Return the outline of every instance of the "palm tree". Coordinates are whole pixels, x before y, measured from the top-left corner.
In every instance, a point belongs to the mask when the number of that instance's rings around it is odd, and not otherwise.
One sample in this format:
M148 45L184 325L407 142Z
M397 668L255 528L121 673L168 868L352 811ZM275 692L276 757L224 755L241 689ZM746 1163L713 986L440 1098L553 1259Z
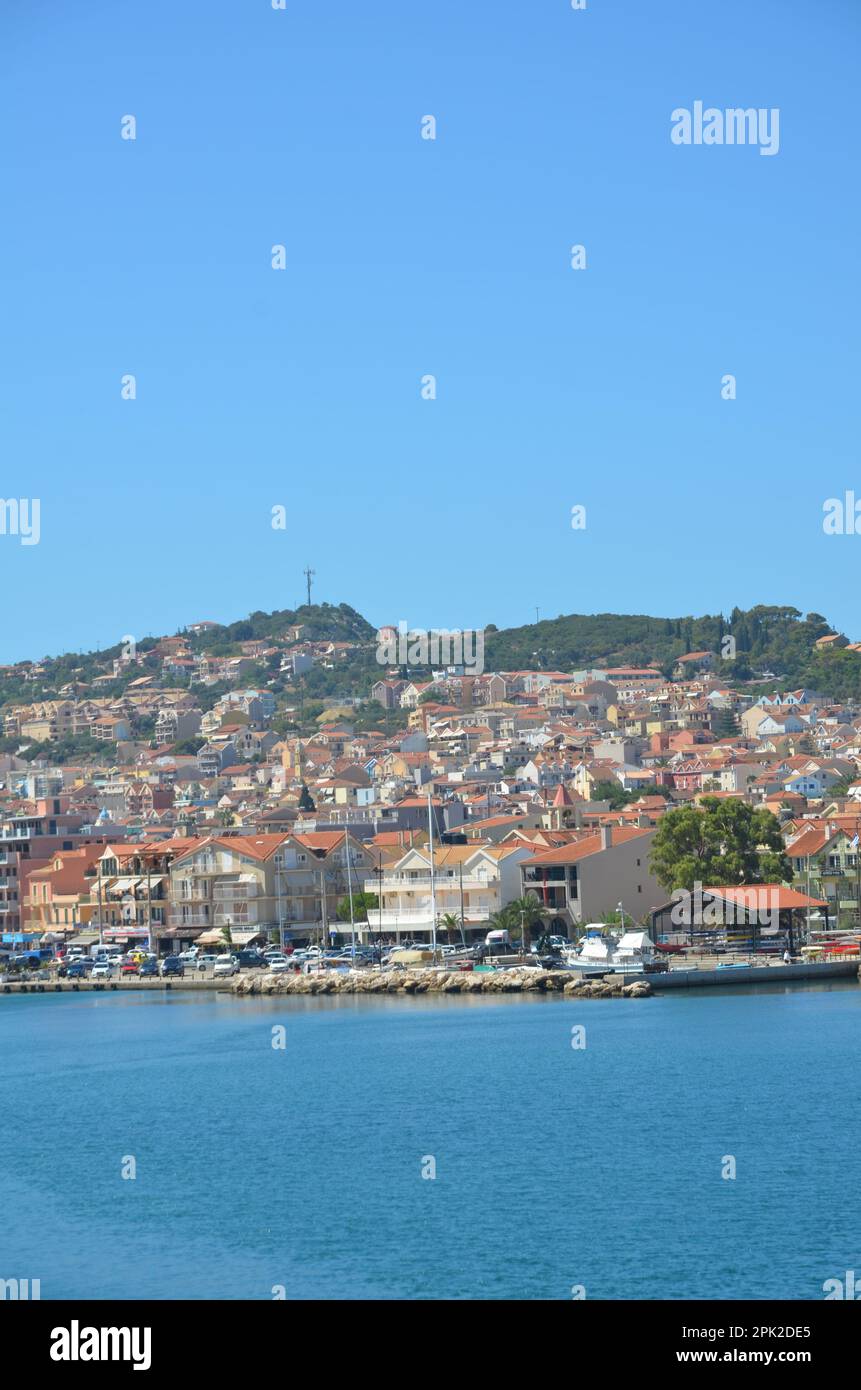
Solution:
M543 910L539 900L535 894L529 893L508 905L521 927L521 944L524 951L528 949L529 940L533 933L533 928L543 926Z
M463 936L463 927L462 920L459 914L447 913L440 917L440 926L448 933L448 943L452 945L452 934L461 931L461 936Z

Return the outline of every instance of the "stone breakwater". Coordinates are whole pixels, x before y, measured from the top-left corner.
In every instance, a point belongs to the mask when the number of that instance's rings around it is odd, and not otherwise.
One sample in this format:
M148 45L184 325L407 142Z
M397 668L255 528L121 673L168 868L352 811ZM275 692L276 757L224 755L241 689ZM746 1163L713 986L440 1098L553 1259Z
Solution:
M515 968L494 972L452 972L436 969L348 975L334 971L311 974L249 974L236 977L230 989L237 995L324 995L361 994L410 995L432 993L459 994L546 993L573 995L582 998L641 998L652 994L652 986L645 979L627 983L619 976L609 976L599 980L583 980L565 971L546 971L527 968Z

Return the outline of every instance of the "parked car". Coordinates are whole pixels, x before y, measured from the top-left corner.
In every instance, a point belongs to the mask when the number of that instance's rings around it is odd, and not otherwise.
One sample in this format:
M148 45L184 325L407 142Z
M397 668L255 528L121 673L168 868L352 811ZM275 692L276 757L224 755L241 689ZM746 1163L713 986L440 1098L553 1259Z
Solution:
M215 953L200 953L196 959L196 964L199 968L202 965L208 967L212 967L221 958Z
M197 947L192 947L187 950L179 953L178 959L184 963L190 965L196 963L199 952Z
M286 963L287 957L280 953L274 953L272 954L266 954L264 958L269 969L271 969L275 964Z
M157 977L159 973L158 961L154 958L148 958L141 963L138 973L140 978L149 977Z
M88 958L82 957L71 962L67 968L66 974L68 979L77 979L87 977L94 968L94 963Z
M272 963L270 967L271 972L276 974L293 972L299 970L299 964L291 958L283 958Z
M135 959L131 959L123 962L121 969L121 977L129 977L138 976L141 969L141 965L139 961Z
M177 956L168 956L161 962L161 973L162 977L175 976L184 976L185 968L183 961Z
M267 964L265 956L261 953L255 950L241 950L238 956L238 966L244 968L265 968Z
M114 969L113 962L107 959L102 959L94 962L91 972L91 977L93 980L111 978L114 973Z
M231 976L238 973L239 967L237 962L232 955L228 954L217 957L213 970L214 977L219 978Z

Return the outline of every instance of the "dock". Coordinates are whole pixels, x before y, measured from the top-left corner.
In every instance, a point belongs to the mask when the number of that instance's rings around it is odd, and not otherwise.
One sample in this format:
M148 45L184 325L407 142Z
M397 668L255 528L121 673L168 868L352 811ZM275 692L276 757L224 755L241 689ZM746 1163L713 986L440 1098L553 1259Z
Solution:
M42 981L35 980L19 981L10 980L0 983L0 995L20 994L76 993L130 991L162 993L176 991L224 991L230 988L231 979L204 979L194 978L140 980L134 979L102 981L54 979Z
M705 963L695 967L680 969L672 968L666 972L651 974L646 976L655 993L670 989L709 987L734 987L738 985L770 985L796 981L826 980L837 978L857 978L859 974L859 958L855 957L850 959L820 962L776 963L741 965L735 964L730 968L721 968Z
M141 992L228 992L234 994L322 992L380 993L388 989L422 993L430 987L431 976L447 975L446 992L477 992L483 983L489 993L506 974L523 974L523 967L487 973L416 969L382 974L370 969L359 979L341 980L342 972L323 972L319 975L270 977L258 971L227 978L123 979L101 981L56 979L0 980L0 995L134 991ZM718 968L717 958L709 957L692 966L645 974L641 971L603 973L599 968L592 972L544 971L527 966L525 978L532 976L536 990L555 989L559 980L588 979L594 984L618 981L622 987L644 980L655 994L677 989L780 985L797 982L860 978L859 958L786 964L779 962L734 962L731 968Z

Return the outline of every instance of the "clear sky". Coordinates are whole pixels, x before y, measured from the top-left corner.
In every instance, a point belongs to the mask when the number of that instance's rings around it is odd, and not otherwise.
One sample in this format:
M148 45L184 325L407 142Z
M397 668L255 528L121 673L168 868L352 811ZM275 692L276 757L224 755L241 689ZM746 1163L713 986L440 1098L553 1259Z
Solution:
M859 459L859 71L861 7L857 0L589 0L583 12L563 0L292 0L280 12L267 0L5 0L0 11L0 133L3 189L2 496L40 499L40 543L0 535L0 661L95 646L302 602L306 562L316 570L314 599L351 603L375 623L404 620L412 627L510 625L567 612L701 613L771 602L819 611L855 639L861 535L823 535L823 501L861 487ZM670 113L698 101L712 107L779 108L780 152L764 157L757 146L674 145ZM586 270L571 270L571 245L586 246ZM437 399L421 399L422 375L437 376ZM121 377L135 374L137 399L121 399ZM271 269L271 246L286 246L286 270ZM586 506L586 530L571 529L571 507ZM737 377L737 400L721 399L726 373ZM436 117L437 140L421 139L423 116ZM121 139L123 116L136 117L136 140ZM271 527L276 505L286 508L286 529Z

